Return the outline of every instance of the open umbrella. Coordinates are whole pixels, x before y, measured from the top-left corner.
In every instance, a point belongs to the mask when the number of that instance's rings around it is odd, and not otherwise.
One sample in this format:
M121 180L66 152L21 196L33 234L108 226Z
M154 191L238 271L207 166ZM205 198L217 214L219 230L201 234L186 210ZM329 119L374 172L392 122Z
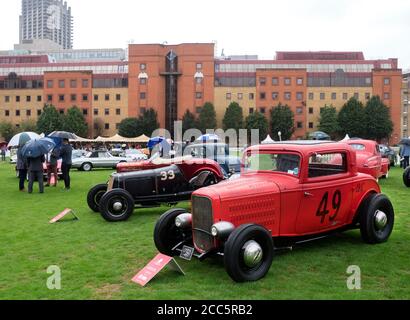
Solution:
M155 137L154 137L149 140L148 144L148 148L152 149L152 148L161 143L165 140L167 140L163 137L159 136Z
M74 140L76 139L76 135L75 134L64 131L55 131L48 135L48 137L57 138L72 140Z
M210 141L219 141L219 137L215 134L206 134L201 136L196 140L199 141L205 142Z
M56 145L53 140L52 140L48 138L41 138L43 139L36 140L32 140L28 142L23 146L22 151L22 156L26 158L34 158L47 154L53 149L54 149Z
M409 138L405 138L401 140L399 144L404 145L410 145L410 139Z
M33 132L24 132L16 135L11 139L7 147L9 148L12 147L17 147L24 146L26 142L30 141L31 140L40 139L41 137L37 134Z

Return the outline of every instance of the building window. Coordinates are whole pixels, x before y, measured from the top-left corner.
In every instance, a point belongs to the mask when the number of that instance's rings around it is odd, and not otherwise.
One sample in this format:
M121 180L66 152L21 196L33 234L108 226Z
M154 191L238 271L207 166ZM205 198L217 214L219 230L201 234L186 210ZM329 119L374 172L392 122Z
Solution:
M15 112L15 116L19 117L20 115L20 110L16 110Z
M265 100L266 98L266 93L262 92L260 94L260 98L261 100Z
M109 130L110 128L110 124L109 123L105 123L105 130Z
M390 85L390 78L384 78L384 85Z
M365 99L368 100L370 99L370 93L365 93Z
M10 111L9 110L5 110L5 116L8 117L10 116Z
M309 100L314 100L314 93L309 93Z
M16 102L20 102L20 96L16 96Z
M196 99L202 99L202 92L196 92Z
M196 109L196 113L199 114L201 113L202 109L202 107L197 107Z
M259 81L260 86L265 86L266 84L266 78L265 77L261 77L260 76Z
M291 85L291 78L284 78L284 84L287 86Z
M65 81L63 80L59 80L59 88L65 88Z
M384 94L384 100L389 100L390 98L390 93L386 92Z
M116 94L116 101L120 101L121 99L121 94Z
M47 102L52 102L53 98L53 96L51 95L47 95Z
M249 113L252 114L254 113L254 108L249 108Z
M303 127L303 122L297 122L297 129L302 129Z
M109 94L105 94L105 101L109 101L110 99L110 95Z
M82 100L84 101L88 101L88 95L87 94L83 94L82 96Z
M26 116L30 117L31 115L31 110L26 110Z
M359 93L354 93L354 98L357 100L359 100Z
M325 93L320 93L320 100L325 100Z
M226 100L231 100L232 96L231 93L226 93Z
M59 109L59 113L62 114L64 114L64 109Z
M140 66L140 70L146 70L147 65L145 63L141 63Z
M195 77L196 84L200 85L201 84L203 83L203 78L199 77L197 77L196 79Z
M140 114L142 115L146 113L146 108L142 107L141 109L140 107Z
M118 108L116 110L116 115L121 115L121 110L122 109Z
M116 123L116 129L118 130L120 127L120 123Z
M63 102L65 100L65 96L63 95L59 95L59 102Z
M31 96L26 96L26 102L31 102Z
M304 100L303 99L303 93L301 92L297 92L296 97L298 101Z
M279 93L277 92L273 92L272 95L272 99L274 100L278 100L279 98Z
M88 114L88 109L83 109L82 112L84 116L87 116Z
M277 86L275 85L279 85L279 79L277 77L273 77L272 80L272 85Z
M291 100L291 93L289 92L285 92L284 95L284 99L287 100Z
M37 102L41 102L42 100L42 96L38 95L40 96L37 96Z
M77 99L77 95L75 94L71 94L71 101L76 101Z
M303 114L303 107L297 107L296 110L296 114L299 115Z
M265 114L266 112L266 108L265 107L261 107L260 109L260 113Z
M5 96L5 101L6 103L10 102L10 96Z
M309 122L309 129L313 129L314 127L314 123L313 122Z
M297 78L297 85L303 85L304 81L304 79L302 78Z
M95 94L94 97L94 101L98 101L99 99L99 95Z
M314 112L314 108L310 107L309 110L309 114L313 114Z
M343 100L348 100L348 93L343 93Z
M141 92L140 94L140 98L141 100L145 100L146 98L146 93L145 92Z
M336 100L337 98L337 93L334 93L334 91L331 95L332 100Z
M77 81L75 80L71 80L70 83L70 87L73 88L77 88Z
M82 82L82 87L84 88L88 88L89 84L89 80L87 79L83 79Z
M249 93L249 100L254 100L255 98L255 94L253 93Z
M140 81L140 85L144 85L147 84L147 79L145 78L141 78L139 79Z
M47 83L47 88L53 88L53 80L48 80Z
M107 107L104 111L104 113L107 117L110 113L110 111Z
M93 112L95 116L98 116L99 112L99 111L96 107Z
M197 71L202 70L202 66L203 68L202 63L197 63L196 65L196 69Z
M238 100L243 100L243 93L238 93Z
M37 110L37 116L41 116L42 110Z

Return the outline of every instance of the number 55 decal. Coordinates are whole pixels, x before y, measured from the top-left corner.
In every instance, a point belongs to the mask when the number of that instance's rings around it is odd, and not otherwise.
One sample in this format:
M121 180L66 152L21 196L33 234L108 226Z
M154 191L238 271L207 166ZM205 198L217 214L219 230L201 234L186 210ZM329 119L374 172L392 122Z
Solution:
M328 206L329 192L326 192L323 197L320 203L319 207L317 211L316 216L321 217L321 223L323 224L325 221L326 216L330 214L330 210L328 210ZM332 201L332 206L334 213L333 215L329 217L329 221L331 221L331 222L335 220L339 212L341 206L342 200L341 190L336 190L333 196Z
M167 173L167 171L163 171L160 173L161 177L161 181L172 180L176 179L175 178L175 172L172 170L168 171Z

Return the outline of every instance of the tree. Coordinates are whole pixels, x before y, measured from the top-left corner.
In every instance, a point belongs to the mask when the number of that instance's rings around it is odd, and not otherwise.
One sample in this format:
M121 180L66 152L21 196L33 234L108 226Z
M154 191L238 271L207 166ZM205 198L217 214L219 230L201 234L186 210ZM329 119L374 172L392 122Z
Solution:
M391 119L390 110L381 100L379 96L374 96L370 99L369 99L364 110L365 125L366 133L364 136L365 138L379 141L385 138L389 138L393 131L393 123Z
M259 131L259 142L267 137L269 128L269 124L266 118L262 113L258 112L255 112L251 114L246 118L246 128L250 134L252 129L258 129Z
M42 113L38 119L37 124L37 131L46 135L47 135L55 131L62 130L63 122L62 117L55 107L52 105L45 105Z
M23 121L20 125L20 130L23 132L36 132L37 130L37 122L33 120L25 120L27 121Z
M0 123L0 134L7 142L11 140L11 139L17 132L16 128L12 123L8 122L4 122Z
M332 106L329 106L325 105L325 106L321 111L319 119L319 122L318 129L330 135L332 139L335 139L340 130L338 122L338 116L336 108Z
M243 111L239 104L235 102L232 102L227 109L225 115L223 119L223 122L224 130L233 129L235 129L238 133L240 128L241 129L242 129L244 125L243 116Z
M142 135L138 133L140 132L140 123L138 118L127 118L123 120L122 120L120 124L119 125L119 135L120 135L127 138L131 138L136 137Z
M282 132L282 140L289 140L292 136L295 130L294 123L294 115L291 109L287 105L283 105L279 103L279 105L271 110L271 132L273 140L279 140L278 132Z
M157 113L154 109L150 109L145 111L144 112L138 119L139 125L139 129L137 136L144 134L148 136L151 136L154 131L158 129L161 126L158 122L158 117Z
M62 127L64 131L70 132L82 137L88 136L88 126L83 114L81 110L75 106L71 107L73 108L68 109L67 113L63 118L63 125Z
M94 130L93 131L94 137L97 137L102 135L104 130L104 123L102 119L100 118L95 118L94 121L93 126Z
M184 115L182 119L182 128L183 132L184 132L190 129L195 129L197 126L197 121L194 114L187 110Z
M205 132L209 129L215 130L217 126L215 109L212 103L208 102L206 103L205 103L201 110L199 117L198 124L198 129L203 133L207 133Z
M345 136L347 133L351 137L360 137L364 136L366 132L365 123L365 117L363 104L355 98L352 98L343 106L338 115L338 122L341 136Z

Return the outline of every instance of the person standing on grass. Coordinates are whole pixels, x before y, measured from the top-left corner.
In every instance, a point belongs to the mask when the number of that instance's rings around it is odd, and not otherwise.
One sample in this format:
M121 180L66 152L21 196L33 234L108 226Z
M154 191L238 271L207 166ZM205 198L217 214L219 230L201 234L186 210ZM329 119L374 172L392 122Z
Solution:
M6 161L6 148L4 145L1 149L1 155L2 161Z
M54 176L54 182L53 187L57 187L58 175L58 161L60 154L60 153L57 147L56 149L55 147L49 156L49 160L47 163L47 171L48 177L46 186L50 186L51 184L51 177Z
M22 156L22 147L19 147L17 153L17 158L16 169L18 170L19 176L19 190L22 192L26 191L25 190L25 181L27 178L28 171L26 159Z
M45 156L43 155L35 158L28 158L27 161L29 173L28 193L31 194L33 191L33 185L35 180L37 179L39 184L39 190L41 194L44 193L43 163L45 162Z
M406 169L410 164L410 145L404 144L401 149L400 154L400 156L404 159L402 165L403 163L403 169Z
M69 143L69 139L63 139L63 143L60 149L60 156L62 159L62 166L61 168L64 181L65 185L65 190L69 191L71 188L70 171L72 164L72 151L73 151L72 147Z

